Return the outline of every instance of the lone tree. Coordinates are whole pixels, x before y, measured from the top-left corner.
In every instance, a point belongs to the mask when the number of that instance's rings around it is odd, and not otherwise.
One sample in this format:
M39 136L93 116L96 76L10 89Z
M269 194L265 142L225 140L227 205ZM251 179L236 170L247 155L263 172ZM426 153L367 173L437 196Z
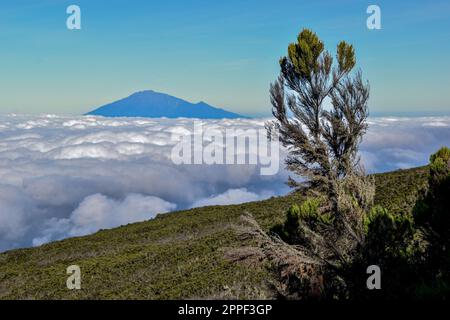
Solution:
M290 178L289 183L292 187L313 189L325 193L328 197L332 213L338 214L339 180L361 172L357 152L360 141L367 128L369 86L362 80L360 71L351 74L356 62L353 46L343 42L338 43L336 57L337 63L333 64L333 59L329 52L324 49L324 45L314 32L304 29L298 36L296 43L291 43L288 48L288 56L280 59L281 72L276 82L272 84L270 90L275 120L266 124L269 134L273 136L277 128L280 140L289 153L286 163L289 170L306 180L299 182Z
M248 214L243 216L243 226L237 229L242 238L251 238L260 245L244 252L236 252L231 258L238 260L263 256L272 262L279 275L279 293L289 296L307 297L346 291L335 288L348 287L352 280L347 271L356 258L365 241L365 217L373 204L374 186L372 179L366 176L359 164L358 147L367 128L369 87L362 79L360 71L352 72L356 62L353 47L345 42L338 43L335 63L316 34L305 28L299 35L296 43L289 44L287 56L280 59L281 72L277 80L271 85L270 92L275 120L265 123L270 137L278 139L288 151L287 168L303 180L289 178L289 184L293 187L304 191L309 197L301 206L294 206L288 211L286 222L272 230L272 234L265 233L253 217Z

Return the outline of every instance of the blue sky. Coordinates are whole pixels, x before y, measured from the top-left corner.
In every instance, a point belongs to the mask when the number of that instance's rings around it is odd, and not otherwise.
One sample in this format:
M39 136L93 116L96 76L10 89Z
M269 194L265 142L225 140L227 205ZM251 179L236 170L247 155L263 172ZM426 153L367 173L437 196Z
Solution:
M278 74L278 60L302 28L307 27L318 33L330 51L334 52L336 44L343 39L355 45L358 65L371 85L371 113L450 113L450 2L446 1L368 1L234 0L174 0L156 1L94 0L48 1L3 0L0 5L0 112L81 114L105 103L121 98L139 90L150 89L168 93L193 102L202 100L214 105L245 114L254 115L268 114L270 110L268 87ZM71 4L80 5L82 14L82 29L70 31L66 27L66 8ZM381 7L382 30L366 29L367 8L371 3Z

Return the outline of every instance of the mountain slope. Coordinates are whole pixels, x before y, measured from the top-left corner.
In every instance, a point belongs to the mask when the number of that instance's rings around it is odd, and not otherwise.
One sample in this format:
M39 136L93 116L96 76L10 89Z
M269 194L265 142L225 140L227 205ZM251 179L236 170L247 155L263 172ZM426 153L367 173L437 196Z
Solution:
M301 195L291 194L269 200L238 205L206 207L161 215L153 220L104 231L86 237L74 238L48 244L38 248L16 250L0 254L0 299L143 299L231 298L270 298L271 294L266 283L272 278L265 268L231 263L224 258L225 248L246 246L245 242L238 239L230 227L245 212L251 212L264 227L268 228L283 221L285 210L292 204L302 201ZM376 185L376 202L394 211L411 210L419 190L426 186L427 170L423 167L375 175ZM70 292L66 287L66 268L72 264L80 265L82 273L82 290Z
M111 117L150 117L155 118L159 117L176 118L182 117L189 118L214 119L231 118L229 119L240 118L245 118L244 116L211 106L203 102L193 104L184 100L165 94L149 90L135 93L126 98L111 103L100 107L86 114L89 115L97 115Z

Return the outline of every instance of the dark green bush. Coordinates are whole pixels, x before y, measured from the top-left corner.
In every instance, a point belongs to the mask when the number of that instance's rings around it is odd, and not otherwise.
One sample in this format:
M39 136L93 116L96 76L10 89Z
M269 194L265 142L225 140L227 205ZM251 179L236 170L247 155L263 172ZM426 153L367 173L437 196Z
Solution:
M399 215L392 214L386 209L376 205L364 219L364 227L366 231L366 237L367 249L371 251L367 253L380 260L389 259L393 257L407 257L409 253L409 241L413 238L415 230L412 216L407 214Z
M418 295L425 297L450 297L450 189L450 148L444 147L430 157L429 187L427 191L417 203L414 209L414 216L417 223L422 229L429 244L427 250L424 264L422 265L423 273L422 282L417 291Z
M312 230L316 230L321 227L331 225L334 220L331 214L320 212L320 207L323 201L321 198L308 198L299 205L297 204L292 205L286 212L286 217L285 221L282 225L278 225L272 228L272 232L278 234L282 239L291 244L297 244L302 241L302 237L301 226L306 226Z
M412 296L414 291L413 285L417 273L414 261L418 251L418 245L416 241L416 231L412 216L408 214L393 214L388 210L380 206L375 206L364 218L363 222L365 233L365 240L356 252L356 257L350 265L344 266L343 270L350 298L355 299L372 299L374 298L386 300L402 297ZM381 271L381 290L367 290L366 283L367 277L366 270L369 265L376 265L380 267Z

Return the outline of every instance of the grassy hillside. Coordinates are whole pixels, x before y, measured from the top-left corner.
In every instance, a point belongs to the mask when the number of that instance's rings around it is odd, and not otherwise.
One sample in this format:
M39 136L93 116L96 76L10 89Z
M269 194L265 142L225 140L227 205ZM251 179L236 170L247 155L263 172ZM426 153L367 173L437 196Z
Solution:
M0 254L0 299L177 299L200 298L270 298L272 293L266 288L270 275L263 267L247 266L228 262L224 257L224 248L243 246L230 227L246 211L252 213L264 227L269 228L283 220L285 210L292 204L303 200L299 195L292 194L284 197L274 198L264 201L239 205L206 207L162 215L153 220L98 232L93 235L56 242L37 248L16 250ZM375 202L395 212L411 210L417 196L417 191L426 185L426 167L375 175L377 189ZM66 288L66 268L72 264L80 265L82 272L82 290L70 291Z

